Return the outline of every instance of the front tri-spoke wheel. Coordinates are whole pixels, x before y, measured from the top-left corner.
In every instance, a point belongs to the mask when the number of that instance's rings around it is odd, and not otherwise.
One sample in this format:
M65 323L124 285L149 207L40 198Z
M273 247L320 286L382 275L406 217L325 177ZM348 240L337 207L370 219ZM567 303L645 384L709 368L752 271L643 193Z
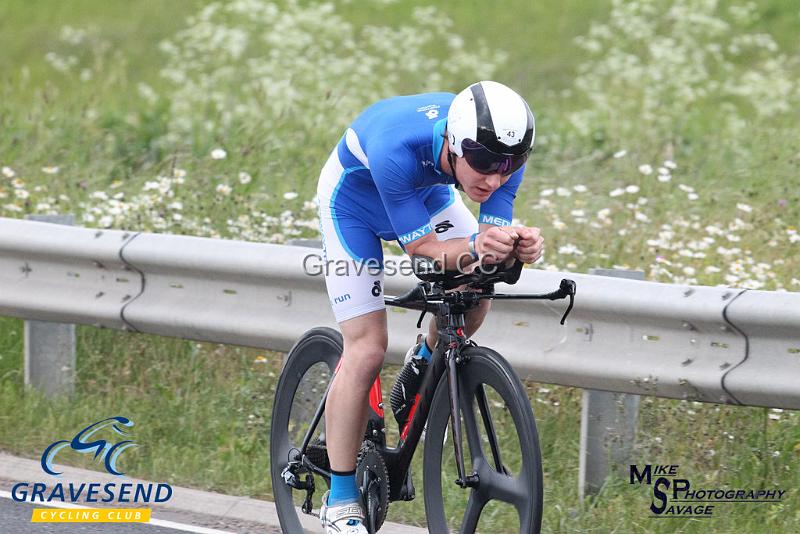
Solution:
M272 483L276 506L283 532L303 532L303 526L319 529L319 522L299 510L307 495L306 490L292 488L284 478L286 468L291 462L299 459L299 451L327 390L342 351L342 338L340 333L329 328L315 328L305 333L289 353L278 383L272 414L270 447ZM310 435L309 457L320 467L329 471L325 446L324 414ZM314 508L318 507L323 493L327 488L323 477L311 475L316 489L313 500ZM311 473L302 467L292 473L303 483Z
M450 410L446 377L442 378L431 407L424 447L424 490L429 532L471 534L476 532L532 534L540 531L542 512L542 478L541 459L535 422L528 398L518 377L508 363L497 353L484 347L466 347L463 353L469 360L459 367L458 377L462 425L462 437L466 475L477 474L478 480L476 487L462 489L455 482L458 477L452 433L448 428Z

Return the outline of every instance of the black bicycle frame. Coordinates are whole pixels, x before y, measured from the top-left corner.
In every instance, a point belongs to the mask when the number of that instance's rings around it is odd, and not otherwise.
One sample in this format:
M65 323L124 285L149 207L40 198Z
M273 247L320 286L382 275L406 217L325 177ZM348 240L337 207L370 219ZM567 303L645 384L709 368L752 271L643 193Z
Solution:
M365 438L376 443L387 465L390 482L390 501L409 500L414 497L406 483L411 462L427 422L434 396L442 378L446 372L454 446L459 478L455 482L462 487L476 487L479 482L476 474L466 474L462 440L460 395L457 369L464 361L462 350L468 342L464 330L466 313L478 306L481 299L521 299L554 300L570 297L569 305L561 319L563 325L573 306L575 293L575 282L563 279L557 291L539 294L494 294L494 282L516 283L520 275L522 263L518 261L507 271L478 272L469 275L461 274L449 279L447 273L441 275L433 274L427 282L435 282L435 291L429 294L422 282L403 297L386 297L387 305L423 311L416 326L421 326L424 313L431 312L435 314L439 337L419 392L420 398L414 409L404 437L395 448L385 447L385 421L381 403L379 411L371 410ZM330 472L315 465L308 459L306 452L323 414L330 384L319 404L295 461L330 481ZM492 458L498 471L503 471L503 466L485 393L482 388L475 392L478 408L487 432ZM445 294L445 290L476 281L482 293L457 291Z
M462 361L461 352L467 341L463 328L465 316L464 311L448 312L436 315L439 326L439 338L432 354L431 360L419 392L420 397L409 426L405 439L401 439L397 447L385 447L385 440L379 439L369 433L369 428L378 429L380 438L384 438L385 421L383 417L372 411L366 439L378 441L381 446L381 452L386 462L390 481L390 501L401 500L413 497L403 494L404 486L413 457L426 425L435 393L443 375L447 375L455 451L459 477L457 482L463 487L475 485L476 481L473 476L465 474L464 459L461 435L461 424L457 370ZM307 469L330 480L330 472L313 464L306 456L306 450L324 413L325 405L330 388L330 383L317 408L299 451L299 459ZM492 451L498 451L495 435L490 431L489 440ZM481 405L481 413L485 418L488 411Z

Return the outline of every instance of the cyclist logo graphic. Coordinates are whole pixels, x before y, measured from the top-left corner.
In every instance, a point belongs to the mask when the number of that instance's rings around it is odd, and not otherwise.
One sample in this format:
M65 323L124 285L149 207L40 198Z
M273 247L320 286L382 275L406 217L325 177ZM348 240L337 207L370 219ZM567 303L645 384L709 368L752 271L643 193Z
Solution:
M119 416L115 416L99 421L88 426L79 432L70 440L60 440L53 443L46 448L41 458L42 469L48 474L57 476L62 473L54 471L52 463L55 456L62 448L69 447L73 450L82 454L94 453L95 460L99 457L103 459L105 468L110 474L121 476L125 473L117 471L116 462L120 454L128 448L136 445L132 440L123 440L116 443L111 443L103 439L89 440L93 435L102 429L110 426L118 435L123 436L127 433L125 429L134 426L134 422L127 418Z

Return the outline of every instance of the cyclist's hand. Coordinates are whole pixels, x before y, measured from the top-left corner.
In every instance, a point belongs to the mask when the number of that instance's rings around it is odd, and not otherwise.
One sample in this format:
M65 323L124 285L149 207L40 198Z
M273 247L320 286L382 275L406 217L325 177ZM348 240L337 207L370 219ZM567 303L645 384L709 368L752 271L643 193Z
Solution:
M515 227L519 240L516 245L513 255L521 261L525 263L533 263L539 260L542 255L544 238L540 235L541 229L534 227Z
M510 257L514 251L514 243L519 237L516 227L491 227L478 235L475 244L476 251L480 257L481 263L488 264L499 263Z

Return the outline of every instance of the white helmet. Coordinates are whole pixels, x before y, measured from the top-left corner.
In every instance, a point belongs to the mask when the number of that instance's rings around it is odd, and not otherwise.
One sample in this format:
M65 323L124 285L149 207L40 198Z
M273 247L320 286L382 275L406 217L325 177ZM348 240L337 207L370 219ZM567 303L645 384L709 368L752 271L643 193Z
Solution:
M485 174L500 172L504 174L513 172L522 166L532 149L535 135L535 124L534 117L528 105L520 95L505 85L492 81L481 81L466 88L455 97L449 109L447 126L448 138L451 149L457 156L466 158L471 167Z

